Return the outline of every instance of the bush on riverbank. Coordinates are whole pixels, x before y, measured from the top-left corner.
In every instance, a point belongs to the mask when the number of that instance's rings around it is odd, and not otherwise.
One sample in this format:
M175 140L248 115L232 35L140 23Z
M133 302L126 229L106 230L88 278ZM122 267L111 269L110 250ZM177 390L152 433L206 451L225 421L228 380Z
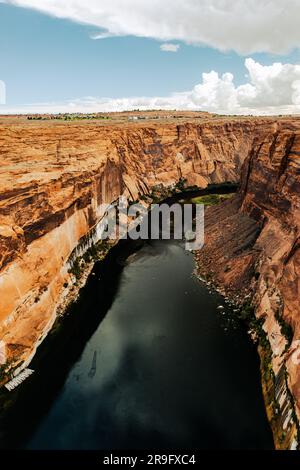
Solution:
M191 202L198 204L203 204L206 206L210 206L218 204L232 197L235 193L230 193L226 194L209 194L197 197L191 199Z

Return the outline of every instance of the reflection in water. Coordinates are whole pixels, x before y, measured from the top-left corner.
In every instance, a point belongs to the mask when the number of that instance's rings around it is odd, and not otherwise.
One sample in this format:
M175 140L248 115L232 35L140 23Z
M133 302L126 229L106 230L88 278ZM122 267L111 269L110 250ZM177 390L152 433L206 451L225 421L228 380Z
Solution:
M17 445L37 449L53 448L58 449L170 448L272 448L272 440L264 410L260 386L258 358L242 327L231 321L231 313L227 312L226 332L223 327L224 315L216 309L222 298L212 294L192 276L194 267L193 256L177 242L158 241L149 244L145 243L140 250L130 255L121 250L116 250L109 260L96 268L96 274L87 287L78 306L68 319L64 334L67 342L63 345L60 338L41 351L36 361L37 375L19 393L7 426L6 446L13 446L10 432L18 423L18 412L23 411L34 395L37 399L36 414L25 416L32 424L22 425ZM56 379L61 370L61 381ZM106 312L103 322L98 323ZM49 358L49 349L54 355Z

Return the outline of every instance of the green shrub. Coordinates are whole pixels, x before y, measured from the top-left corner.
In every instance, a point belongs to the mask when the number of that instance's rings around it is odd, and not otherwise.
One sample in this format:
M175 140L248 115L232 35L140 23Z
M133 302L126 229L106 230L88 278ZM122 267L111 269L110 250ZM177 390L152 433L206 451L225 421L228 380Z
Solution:
M203 204L206 206L210 206L218 204L225 200L230 198L232 197L234 193L230 193L228 194L208 194L201 196L196 197L191 200L194 203L199 204Z
M70 268L68 272L72 274L76 277L77 281L80 278L81 274L81 268L79 259L77 257L73 263L72 267Z

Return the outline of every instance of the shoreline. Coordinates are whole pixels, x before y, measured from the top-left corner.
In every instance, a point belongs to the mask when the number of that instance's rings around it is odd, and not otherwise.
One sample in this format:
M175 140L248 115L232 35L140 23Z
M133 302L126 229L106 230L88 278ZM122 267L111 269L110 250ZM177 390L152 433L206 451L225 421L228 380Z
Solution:
M101 250L101 239L100 242L100 250L96 249L97 254L96 257L80 266L80 276L77 276L72 270L72 264L84 258L84 256L91 247L97 247L97 242L90 245L86 245L86 240L92 235L93 227L84 238L75 248L71 254L67 263L70 267L68 271L70 273L72 281L68 287L68 292L62 292L51 317L42 335L36 343L30 355L22 364L15 368L13 368L7 372L6 380L1 382L1 387L13 377L17 375L31 363L39 347L50 333L54 331L59 322L63 321L69 309L77 299L88 278L91 274L96 262L105 258L111 248L117 244L118 239ZM280 421L281 415L277 416L274 410L273 404L275 393L274 372L272 366L272 356L267 365L271 368L271 376L266 379L264 375L264 365L267 355L267 350L255 336L255 332L248 331L250 338L248 339L257 345L257 350L260 360L261 385L268 419L273 434L275 447L277 449L295 449L299 444L298 435L299 423L296 421L286 434L283 437L283 431L280 431ZM208 287L210 292L214 291L223 296L224 302L236 307L238 319L243 309L244 304L241 300L241 296L232 292L227 295L225 286L218 285L211 276L206 279L206 273L201 271L194 253L195 265L195 276ZM172 193L171 188L164 188L165 191L164 198L157 196L161 203L169 199L182 197L182 193ZM289 396L291 393L288 387L287 380L285 380L282 386L288 398L294 419L296 415L292 402ZM249 286L247 294L244 293L244 299L252 300L255 295L255 288ZM80 256L74 256L74 253L80 252L82 243L85 247ZM189 190L187 188L184 192L187 198ZM149 208L154 199L145 206ZM11 371L11 378L7 377Z
M284 360L283 361L279 373L275 375L272 362L272 351L265 332L264 332L263 341L258 331L255 331L249 322L249 317L242 319L243 308L250 303L242 303L238 294L234 295L228 295L225 288L214 282L211 277L207 280L203 271L202 272L195 258L196 265L195 276L208 287L223 296L225 304L229 301L230 305L234 305L239 312L237 312L237 318L245 324L249 328L248 332L249 340L255 345L260 361L260 365L261 387L264 400L267 417L273 435L275 450L298 450L300 445L299 434L299 421L296 414L292 394L288 386L288 378ZM291 415L293 421L288 428L282 429L285 421L282 422L283 413ZM247 294L244 298L251 300L250 305L255 294L255 291ZM257 320L254 307L252 320ZM278 376L282 379L276 385L276 379ZM276 386L280 389L280 393L276 393ZM287 398L282 401L283 395Z

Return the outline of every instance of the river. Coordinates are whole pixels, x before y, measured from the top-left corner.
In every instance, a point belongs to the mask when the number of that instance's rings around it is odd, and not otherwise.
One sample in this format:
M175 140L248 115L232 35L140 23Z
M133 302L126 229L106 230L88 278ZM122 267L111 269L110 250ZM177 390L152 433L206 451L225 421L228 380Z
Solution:
M31 366L36 372L15 391L5 395L6 410L0 416L0 448L53 449L115 449L119 448L166 449L192 448L203 449L273 449L272 435L266 417L261 390L258 355L246 332L245 327L236 320L236 316L219 295L211 292L192 274L195 268L193 254L185 250L181 241L159 241L119 243L102 263L97 263L77 303L64 320L40 347ZM218 305L225 305L225 310L218 309Z

